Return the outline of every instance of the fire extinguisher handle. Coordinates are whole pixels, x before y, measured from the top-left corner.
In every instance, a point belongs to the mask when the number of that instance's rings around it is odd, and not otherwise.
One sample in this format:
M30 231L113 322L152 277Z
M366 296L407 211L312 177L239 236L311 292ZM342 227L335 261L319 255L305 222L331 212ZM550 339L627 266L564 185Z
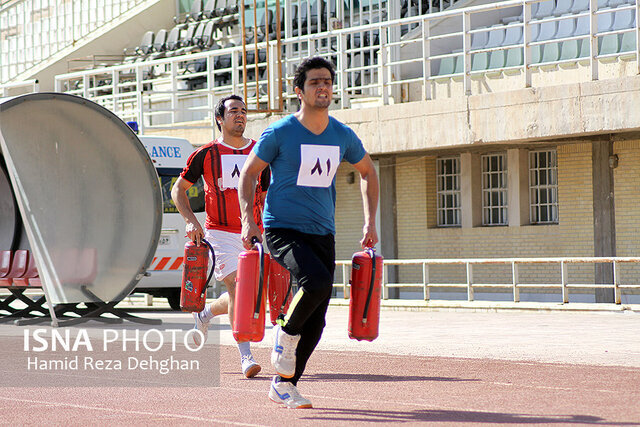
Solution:
M372 248L365 248L365 252L368 253L371 258L372 262L371 279L366 301L363 313L363 323L367 323L368 312L373 291L374 287L376 272L376 259L375 250Z
M212 246L207 240L203 238L201 241L208 247L211 255L212 262L212 266L211 271L210 271L202 291L201 295L205 294L208 287L208 285L214 273L215 267L215 254L214 250Z
M262 295L263 295L264 281L264 250L262 244L258 242L258 240L255 236L252 238L252 242L258 250L259 260L259 288L253 318L258 319L260 314Z

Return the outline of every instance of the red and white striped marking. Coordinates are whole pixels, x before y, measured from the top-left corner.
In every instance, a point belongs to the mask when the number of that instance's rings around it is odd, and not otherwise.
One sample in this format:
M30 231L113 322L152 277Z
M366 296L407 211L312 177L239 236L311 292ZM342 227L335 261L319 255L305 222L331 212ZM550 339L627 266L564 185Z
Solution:
M165 271L182 270L183 258L181 255L180 257L154 257L154 258L148 270L155 271Z

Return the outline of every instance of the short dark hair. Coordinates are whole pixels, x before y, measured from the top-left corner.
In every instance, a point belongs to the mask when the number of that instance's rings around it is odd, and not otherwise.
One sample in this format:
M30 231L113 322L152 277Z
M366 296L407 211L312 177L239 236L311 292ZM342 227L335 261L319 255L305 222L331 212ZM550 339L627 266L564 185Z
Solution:
M219 118L224 118L225 108L226 110L225 103L228 100L238 100L244 103L243 98L238 95L233 94L228 96L221 98L218 102L215 109L215 119ZM217 126L220 132L221 130L221 126L216 119L215 121Z
M305 59L296 69L294 77L294 86L299 88L300 90L304 90L304 85L306 81L306 75L308 70L314 69L325 68L329 70L331 74L331 78L332 84L335 80L335 72L333 64L329 61L324 58L319 56L316 56Z

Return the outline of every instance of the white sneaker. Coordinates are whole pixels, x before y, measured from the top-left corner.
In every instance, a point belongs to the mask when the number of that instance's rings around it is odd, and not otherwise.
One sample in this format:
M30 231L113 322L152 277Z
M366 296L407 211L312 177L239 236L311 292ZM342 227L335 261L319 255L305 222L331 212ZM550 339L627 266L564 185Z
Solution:
M195 312L192 314L195 320L195 324L194 329L199 330L202 334L205 343L207 339L208 333L209 321L205 322L201 320L199 313ZM193 337L196 346L201 346L201 338L200 334L194 332Z
M278 323L274 328L275 333L274 346L271 357L271 362L276 371L277 374L284 378L291 378L295 375L296 361L296 349L301 335L290 335L283 331Z
M261 366L255 362L252 355L243 355L241 359L242 367L242 371L246 378L252 378L256 376L261 370Z
M271 385L269 393L269 399L276 403L283 404L287 407L293 409L312 408L312 402L302 397L296 387L292 383L286 382L279 382L277 376L274 376Z

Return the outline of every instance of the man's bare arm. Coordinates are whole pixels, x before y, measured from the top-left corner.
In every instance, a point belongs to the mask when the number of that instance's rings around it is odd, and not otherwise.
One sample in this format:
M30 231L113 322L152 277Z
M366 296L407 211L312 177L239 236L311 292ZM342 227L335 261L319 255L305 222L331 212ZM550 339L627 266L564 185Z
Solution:
M181 177L178 177L171 191L172 198L176 206L186 223L186 229L187 237L198 245L200 245L202 238L204 238L204 232L202 227L192 210L186 192L193 184Z
M379 194L379 185L377 173L373 162L367 153L362 160L354 165L356 169L359 173L361 178L361 192L363 201L364 217L363 238L360 243L363 248L368 247L373 247L378 241L378 237L375 222L376 214L378 206Z
M268 164L259 158L251 151L246 161L240 175L238 193L240 207L242 226L242 231L241 235L244 247L249 250L252 246L252 238L255 237L262 242L261 232L255 221L253 214L253 203L255 196L255 191L258 177L262 171Z

